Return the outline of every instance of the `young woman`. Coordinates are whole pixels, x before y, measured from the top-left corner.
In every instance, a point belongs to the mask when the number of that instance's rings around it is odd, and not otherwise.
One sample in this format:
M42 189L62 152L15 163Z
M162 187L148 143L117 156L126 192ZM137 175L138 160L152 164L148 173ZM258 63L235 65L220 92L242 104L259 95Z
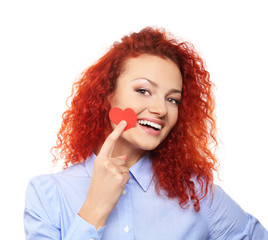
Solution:
M214 110L213 86L209 79L209 73L205 70L203 62L190 44L177 41L162 29L145 28L139 32L123 37L121 42L115 42L111 49L95 64L85 71L80 80L75 83L71 107L63 114L62 126L59 132L56 149L58 154L56 158L65 158L66 169L60 173L39 176L32 179L27 189L24 220L25 224L26 239L106 240L119 239L167 239L171 240L200 239L268 239L268 233L254 217L246 213L219 187L213 184L213 172L216 168L217 161L211 149L212 145L217 146ZM128 123L123 120L116 126L109 118L109 110L115 107L124 109L130 108L135 112L137 119L136 125L126 130Z

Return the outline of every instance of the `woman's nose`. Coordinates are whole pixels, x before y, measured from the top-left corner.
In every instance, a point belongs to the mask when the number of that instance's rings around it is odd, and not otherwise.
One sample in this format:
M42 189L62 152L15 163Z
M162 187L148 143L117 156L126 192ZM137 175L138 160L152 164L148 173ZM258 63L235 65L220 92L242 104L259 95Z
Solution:
M149 112L156 114L160 117L162 117L166 115L167 113L166 101L162 99L159 98L155 98L151 103L148 109L149 109Z

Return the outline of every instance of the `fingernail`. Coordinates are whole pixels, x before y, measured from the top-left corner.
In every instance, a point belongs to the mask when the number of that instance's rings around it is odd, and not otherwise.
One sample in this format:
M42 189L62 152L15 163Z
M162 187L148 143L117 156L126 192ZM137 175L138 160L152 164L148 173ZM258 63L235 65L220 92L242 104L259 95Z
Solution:
M126 126L127 124L128 123L124 120L120 122L120 126Z

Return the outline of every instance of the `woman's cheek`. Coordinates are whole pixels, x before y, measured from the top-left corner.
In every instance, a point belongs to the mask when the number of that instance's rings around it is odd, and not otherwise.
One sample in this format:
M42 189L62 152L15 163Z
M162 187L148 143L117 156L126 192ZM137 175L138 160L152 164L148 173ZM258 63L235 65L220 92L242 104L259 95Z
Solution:
M172 120L173 119L172 127L174 127L176 124L178 120L178 111L177 109L174 113Z

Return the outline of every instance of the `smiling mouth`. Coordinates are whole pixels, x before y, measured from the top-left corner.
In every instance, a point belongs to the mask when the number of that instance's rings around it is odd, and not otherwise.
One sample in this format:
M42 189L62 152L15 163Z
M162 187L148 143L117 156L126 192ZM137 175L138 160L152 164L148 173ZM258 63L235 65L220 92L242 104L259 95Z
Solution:
M163 127L159 124L157 124L147 120L139 120L137 121L139 125L146 127L155 131L160 131L162 128Z

